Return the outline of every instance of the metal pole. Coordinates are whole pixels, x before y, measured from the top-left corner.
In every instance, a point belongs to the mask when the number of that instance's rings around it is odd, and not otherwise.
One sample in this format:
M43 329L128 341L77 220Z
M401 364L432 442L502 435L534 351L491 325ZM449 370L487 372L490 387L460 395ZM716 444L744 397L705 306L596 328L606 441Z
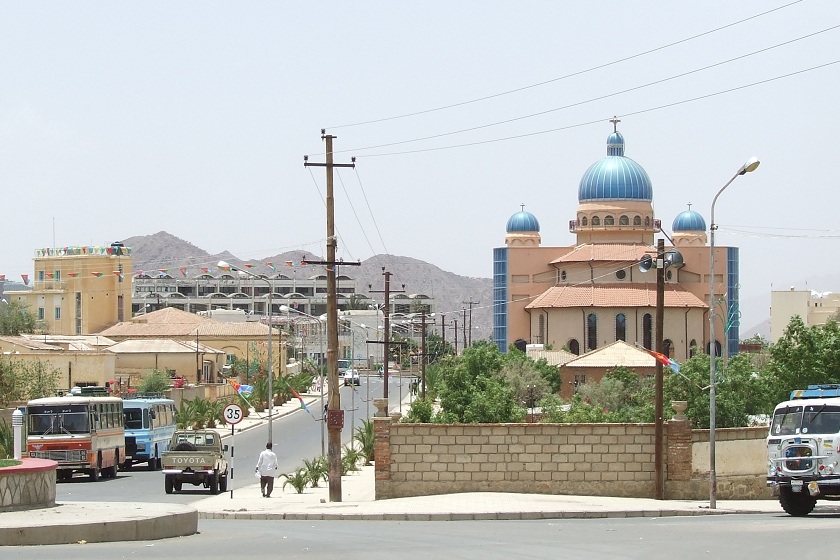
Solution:
M709 461L710 465L709 479L710 509L716 509L716 496L717 492L715 448L716 430L716 357L715 324L715 232L717 228L715 221L715 206L718 198L722 193L738 176L755 170L759 164L758 158L752 157L739 170L717 193L713 199L710 214L710 243L709 316L709 346L710 368L710 416L709 439Z
M268 334L268 338L267 342L268 346L267 358L268 382L268 416L269 420L268 425L268 441L273 443L273 379L274 375L273 364L272 341L272 318L271 314L272 296L272 287L271 282L267 279L263 279L268 283L269 291L267 300Z
M663 422L663 364L657 359L655 363L655 499L664 500L664 461L663 438L664 429ZM664 240L659 238L657 248L657 258L656 262L657 272L656 328L656 352L663 354L664 322L664 301L665 259Z
M321 410L324 411L324 387L326 379L323 374L324 346L324 336L323 323L319 318L318 322L319 326L319 334L320 350L318 374L321 391L320 398ZM326 421L322 417L321 428L321 455L323 458L326 454L325 449L325 425Z

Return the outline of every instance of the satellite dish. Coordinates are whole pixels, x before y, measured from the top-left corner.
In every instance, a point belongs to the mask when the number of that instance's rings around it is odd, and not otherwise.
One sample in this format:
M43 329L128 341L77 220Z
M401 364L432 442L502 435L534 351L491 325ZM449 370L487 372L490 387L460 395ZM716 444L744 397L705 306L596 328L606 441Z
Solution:
M653 261L650 255L645 254L641 258L639 262L639 270L642 272L648 272L653 266Z

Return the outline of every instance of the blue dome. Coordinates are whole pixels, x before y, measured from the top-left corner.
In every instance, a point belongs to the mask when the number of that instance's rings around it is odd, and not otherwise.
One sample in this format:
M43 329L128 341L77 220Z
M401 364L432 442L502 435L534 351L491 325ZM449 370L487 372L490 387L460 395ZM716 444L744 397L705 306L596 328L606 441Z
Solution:
M699 213L692 210L686 210L677 215L672 226L672 231L706 231L706 224L704 218Z
M520 232L539 232L540 228L539 223L535 216L529 212L523 210L511 216L507 223L506 229L507 233Z
M620 133L614 132L607 138L607 157L595 163L584 173L579 186L579 202L594 200L631 200L652 201L653 195L651 181L644 169L637 163L631 159L624 156L624 138Z

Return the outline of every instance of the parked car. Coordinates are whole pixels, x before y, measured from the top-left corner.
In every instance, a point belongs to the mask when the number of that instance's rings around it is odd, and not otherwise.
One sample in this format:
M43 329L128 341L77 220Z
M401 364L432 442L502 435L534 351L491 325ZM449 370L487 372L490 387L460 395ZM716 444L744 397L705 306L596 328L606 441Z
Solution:
M344 374L343 378L345 386L349 385L353 385L360 386L360 375L357 369L348 369Z

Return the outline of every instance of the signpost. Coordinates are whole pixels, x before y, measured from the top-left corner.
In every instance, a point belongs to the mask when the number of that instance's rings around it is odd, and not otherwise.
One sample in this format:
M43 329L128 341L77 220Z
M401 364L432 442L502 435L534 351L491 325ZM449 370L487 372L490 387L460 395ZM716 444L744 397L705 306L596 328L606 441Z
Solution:
M226 423L230 424L231 428L230 463L230 496L233 500L233 487L234 469L233 465L234 449L235 425L242 421L244 417L243 409L240 405L231 403L226 406L223 411L223 417Z

